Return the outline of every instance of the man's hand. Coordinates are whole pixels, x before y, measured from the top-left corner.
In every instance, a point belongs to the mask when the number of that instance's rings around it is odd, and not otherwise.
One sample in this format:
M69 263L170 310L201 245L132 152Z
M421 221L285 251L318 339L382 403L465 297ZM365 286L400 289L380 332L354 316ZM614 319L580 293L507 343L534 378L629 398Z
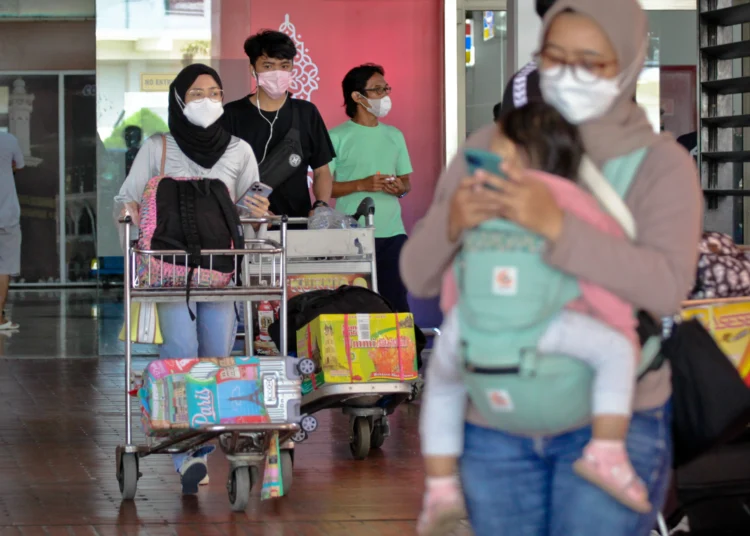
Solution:
M407 190L404 181L398 177L394 177L393 180L387 181L384 190L387 193L394 196L399 197L404 194Z
M361 187L360 191L371 192L377 192L384 191L386 187L387 183L386 178L379 173L378 174L370 176L360 180Z

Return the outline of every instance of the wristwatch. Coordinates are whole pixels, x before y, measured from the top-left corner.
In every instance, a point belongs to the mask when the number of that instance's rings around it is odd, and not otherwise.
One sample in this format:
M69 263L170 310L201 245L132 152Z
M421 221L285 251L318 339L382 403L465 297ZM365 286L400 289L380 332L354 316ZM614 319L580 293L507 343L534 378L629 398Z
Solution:
M316 200L314 204L312 205L312 209L315 209L321 207L329 207L328 203L325 202L320 200Z
M406 191L397 197L400 199L405 197L409 192L408 190Z

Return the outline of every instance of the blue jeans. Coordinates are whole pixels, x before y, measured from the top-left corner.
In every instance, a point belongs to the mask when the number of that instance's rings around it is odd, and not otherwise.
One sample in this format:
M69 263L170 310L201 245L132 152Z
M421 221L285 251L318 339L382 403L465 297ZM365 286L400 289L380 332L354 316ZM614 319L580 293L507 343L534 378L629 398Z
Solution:
M469 424L465 427L464 453L460 461L461 478L470 520L475 536L647 536L654 527L657 514L665 502L671 473L672 452L671 433L671 406L667 404L662 408L634 414L627 439L627 447L633 466L647 487L654 510L649 515L641 515L625 507L598 488L588 483L573 472L573 464L582 454L583 448L591 438L591 428L587 427L555 437L539 439L523 438Z
M185 302L158 304L159 322L164 342L160 347L160 358L165 359L174 359L198 357L228 357L231 353L236 326L236 315L234 304L230 302L191 302L190 306L196 315L196 321L191 320L188 308Z
M158 308L159 322L164 342L160 347L160 358L165 359L175 359L197 357L226 357L230 355L236 333L236 315L234 304L230 302L193 302L189 305L196 315L196 320L192 321L186 302L176 303L159 303ZM215 449L205 447L195 451L173 455L174 468L179 472L183 462L189 456L205 457Z

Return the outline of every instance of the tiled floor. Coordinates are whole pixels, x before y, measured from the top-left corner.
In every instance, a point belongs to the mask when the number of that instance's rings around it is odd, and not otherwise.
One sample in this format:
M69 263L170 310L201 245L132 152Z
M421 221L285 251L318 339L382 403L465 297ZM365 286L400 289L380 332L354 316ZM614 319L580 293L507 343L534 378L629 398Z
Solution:
M225 487L227 467L221 455L211 456L211 484L196 497L183 499L178 492L178 479L167 456L159 456L143 459L137 498L133 503L121 504L115 474L114 449L123 436L123 364L119 358L62 360L0 360L0 446L5 453L0 459L0 535L23 534L114 534L116 524L133 526L122 534L279 534L378 535L411 533L420 502L421 470L416 438L417 406L404 406L392 420L393 434L381 451L362 463L350 459L346 419L340 414L324 413L319 430L305 443L297 448L294 486L287 498L269 502L254 500L244 515L231 513Z
M286 498L262 503L256 495L244 515L231 513L226 490L227 465L220 453L210 457L211 484L193 498L180 497L178 478L168 457L158 456L143 459L136 501L122 504L115 475L115 446L123 440L124 369L122 357L91 357L119 351L116 337L122 318L115 300L89 291L48 292L15 293L10 311L23 328L9 337L0 335L0 450L0 536L33 535L92 535L137 534L159 536L170 534L211 535L346 535L379 536L413 534L420 501L422 475L417 436L418 406L403 406L392 419L392 437L365 462L354 461L349 454L347 420L341 413L323 412L319 430L297 449L293 488ZM139 358L137 364L142 368L148 359Z
M122 308L113 292L73 291L14 292L8 311L23 326L17 334L0 334L0 490L0 536L41 535L205 535L214 536L255 535L380 536L413 534L419 507L423 478L417 440L418 405L402 406L392 419L393 436L365 462L354 462L349 455L347 418L335 412L320 413L321 428L297 449L293 488L286 498L261 503L257 494L244 514L231 513L225 487L228 466L220 454L212 456L210 464L211 484L196 497L181 498L178 479L168 458L159 456L143 459L136 501L122 504L115 476L115 446L123 441L124 378L121 343L116 339L122 322ZM707 504L693 518L695 527L711 527L699 533L713 536L750 535L750 497ZM715 530L717 518L737 520L728 531ZM710 465L701 473L716 473L720 466ZM140 356L136 362L141 369L149 359ZM154 348L138 348L141 355L155 352Z

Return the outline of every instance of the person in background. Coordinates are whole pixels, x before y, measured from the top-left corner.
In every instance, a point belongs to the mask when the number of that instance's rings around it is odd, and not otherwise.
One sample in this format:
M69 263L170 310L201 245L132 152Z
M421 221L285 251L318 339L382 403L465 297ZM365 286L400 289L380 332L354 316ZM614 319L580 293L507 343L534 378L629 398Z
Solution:
M162 157L165 156L164 172L167 176L182 177L201 177L221 180L227 187L232 200L236 202L258 178L258 167L251 147L245 142L231 135L222 128L218 121L223 112L223 91L221 79L214 69L201 64L186 66L175 78L169 89L168 121L170 132L164 136L160 134L152 136L143 144L115 201L120 217L128 213L137 225L144 190L151 178L160 175ZM222 357L230 355L236 326L236 315L233 302L201 302L190 304L196 315L196 320L192 322L188 307L183 303L158 303L159 322L164 342L160 347L160 358L167 359L202 357ZM207 476L206 456L216 447L211 446L173 456L175 468L181 477L183 494L196 494L199 485ZM258 196L252 200L251 217L262 217L268 213L268 200Z
M336 209L346 214L354 214L363 198L370 197L375 201L375 229L378 290L398 312L409 312L407 292L401 280L398 265L400 254L407 237L401 214L400 200L411 191L410 178L412 167L404 137L399 129L381 122L391 110L391 88L385 80L383 67L373 64L364 64L349 70L342 83L345 110L350 120L332 129L330 135L337 156L331 164L334 174L333 197L337 199Z
M533 59L523 67L511 78L504 91L502 103L502 111L508 111L521 107L527 103L534 100L542 100L542 96L540 88L540 78L536 63ZM556 0L536 0L536 10L540 18L543 18L546 13L552 6Z
M131 125L125 128L123 135L127 150L126 149L125 161L126 177L130 172L131 168L142 142L143 131L140 127Z
M277 215L287 215L291 217L307 217L313 208L329 205L333 179L328 165L335 155L324 121L315 105L307 101L294 98L289 91L293 77L294 59L298 51L290 37L280 32L265 30L245 40L244 50L250 61L251 74L257 85L256 92L226 105L222 125L232 134L248 142L253 149L260 168L260 180L275 189L270 197L271 212ZM308 186L308 168L313 168L313 191L316 201L311 204Z
M21 242L20 207L15 184L15 172L25 166L23 153L16 137L8 133L0 133L0 313L0 331L11 331L19 329L19 325L6 316L5 309L9 290L10 278L20 273Z

